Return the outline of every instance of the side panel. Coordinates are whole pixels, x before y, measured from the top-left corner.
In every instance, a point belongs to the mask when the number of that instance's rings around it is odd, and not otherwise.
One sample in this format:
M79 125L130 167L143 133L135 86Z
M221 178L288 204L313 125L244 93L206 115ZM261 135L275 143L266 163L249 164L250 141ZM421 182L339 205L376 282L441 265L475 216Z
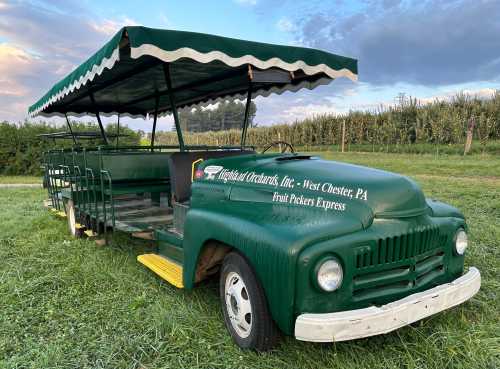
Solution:
M103 169L108 170L114 180L155 180L166 179L169 177L168 162L169 153L106 153L102 155Z
M245 255L253 267L265 291L271 313L280 328L289 335L292 331L291 322L291 313L293 312L294 300L295 262L299 247L279 247L279 245L292 245L294 241L285 234L275 232L270 228L264 228L252 222L234 217L222 212L212 212L195 209L191 209L188 213L188 218L185 225L184 242L184 267L183 271L184 285L188 289L193 288L197 261L201 250L207 240L217 240L233 247Z
M290 207L282 205L256 202L229 200L229 186L218 184L194 183L192 205L187 214L184 236L184 288L192 288L199 254L205 243L210 240L217 240L237 249L248 259L261 283L267 297L271 313L281 330L288 334L293 334L295 294L295 286L297 267L297 258L301 250L318 241L358 231L363 227L359 220L349 217L320 217L322 210L313 211L299 207Z

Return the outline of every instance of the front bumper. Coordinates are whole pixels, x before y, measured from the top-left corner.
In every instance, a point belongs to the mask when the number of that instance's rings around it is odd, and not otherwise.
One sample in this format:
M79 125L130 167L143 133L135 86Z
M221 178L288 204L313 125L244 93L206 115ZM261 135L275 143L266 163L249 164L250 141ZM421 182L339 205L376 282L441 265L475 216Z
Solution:
M481 278L479 270L472 266L467 273L451 282L437 286L431 289L408 296L404 298L379 307L374 306L362 309L322 314L303 314L298 317L295 324L295 336L297 340L317 342L329 342L349 340L387 333L462 303L474 296L480 288Z

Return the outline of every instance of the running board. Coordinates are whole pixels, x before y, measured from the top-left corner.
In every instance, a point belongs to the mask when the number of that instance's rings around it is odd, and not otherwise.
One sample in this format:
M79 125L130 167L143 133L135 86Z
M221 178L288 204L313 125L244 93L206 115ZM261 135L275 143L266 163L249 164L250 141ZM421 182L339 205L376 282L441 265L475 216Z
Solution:
M89 238L97 237L98 234L92 230L90 229L86 230L83 233Z
M50 208L50 211L55 215L59 217L64 218L66 217L66 213L64 211L60 211L55 208Z
M183 283L183 270L182 266L164 257L157 254L145 254L137 256L137 260L148 268L167 281L171 284L178 288L184 288Z

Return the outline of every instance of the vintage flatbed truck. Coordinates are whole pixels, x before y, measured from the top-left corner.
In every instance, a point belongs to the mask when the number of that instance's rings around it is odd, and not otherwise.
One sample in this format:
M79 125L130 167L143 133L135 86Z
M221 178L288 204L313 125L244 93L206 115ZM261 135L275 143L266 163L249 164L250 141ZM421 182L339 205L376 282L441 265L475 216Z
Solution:
M235 342L242 348L268 349L276 343L279 331L305 341L323 342L342 341L386 333L461 303L471 298L480 289L480 273L474 266L464 273L464 257L468 243L466 222L462 213L452 206L426 198L417 183L401 175L295 153L292 145L286 142L272 143L262 154L246 144L249 103L253 97L314 87L340 77L357 78L356 60L313 49L265 44L195 33L125 26L111 41L59 83L29 109L30 116L94 114L97 119L103 146L81 147L68 119L69 133L59 134L74 139L74 148L46 152L45 175L51 210L67 219L72 235L106 236L109 231L120 230L142 237L148 234L156 246L156 252L139 256L138 261L178 288L191 289L207 277L218 273L220 280L220 296L225 324ZM240 145L232 147L188 146L184 142L177 109L214 102L229 97L246 99L247 104ZM127 147L113 144L107 137L100 117L100 113L153 117L151 146ZM173 114L179 146L155 146L155 133L158 115ZM264 152L270 148L283 147L282 152Z

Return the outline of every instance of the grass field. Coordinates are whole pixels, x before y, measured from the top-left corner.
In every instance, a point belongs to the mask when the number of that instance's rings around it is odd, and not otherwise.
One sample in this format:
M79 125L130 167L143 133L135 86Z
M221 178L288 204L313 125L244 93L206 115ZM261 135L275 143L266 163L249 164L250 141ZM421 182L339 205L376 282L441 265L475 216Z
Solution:
M45 195L42 189L0 189L0 368L9 368L331 368L472 368L491 369L500 367L500 158L486 155L462 156L423 156L388 154L323 153L325 157L396 171L410 176L420 183L427 195L450 203L460 208L469 220L471 245L465 263L479 267L483 277L483 288L470 302L388 335L337 344L311 344L285 338L275 351L262 354L240 350L231 341L223 325L216 284L213 280L190 292L181 291L163 282L135 261L136 256L151 247L146 243L131 240L123 235L115 235L111 246L101 247L88 240L73 240L68 234L65 222L50 215L40 204Z
M0 176L0 185L3 184L41 184L42 180L40 176Z

